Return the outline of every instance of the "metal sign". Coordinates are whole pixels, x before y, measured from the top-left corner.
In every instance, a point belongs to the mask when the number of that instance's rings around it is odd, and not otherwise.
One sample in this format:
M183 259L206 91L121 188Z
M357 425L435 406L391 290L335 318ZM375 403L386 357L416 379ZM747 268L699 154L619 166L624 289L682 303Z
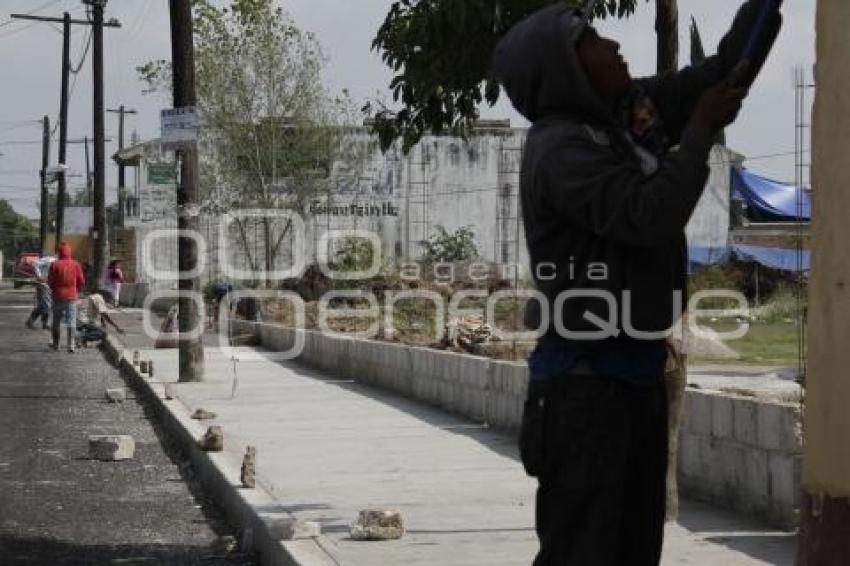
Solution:
M172 163L160 163L152 162L147 164L147 177L149 185L168 185L173 186L177 184L177 175L176 164Z
M161 113L161 139L162 149L167 151L194 147L197 142L199 126L199 122L195 107L182 107L184 108L164 109Z

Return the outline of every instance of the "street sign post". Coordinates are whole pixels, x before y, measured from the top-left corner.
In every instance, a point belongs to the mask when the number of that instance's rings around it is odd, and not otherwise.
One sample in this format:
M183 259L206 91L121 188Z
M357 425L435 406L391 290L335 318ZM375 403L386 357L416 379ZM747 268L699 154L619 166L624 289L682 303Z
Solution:
M197 142L199 126L197 113L194 106L161 110L161 143L164 151L176 151L181 149L194 148Z

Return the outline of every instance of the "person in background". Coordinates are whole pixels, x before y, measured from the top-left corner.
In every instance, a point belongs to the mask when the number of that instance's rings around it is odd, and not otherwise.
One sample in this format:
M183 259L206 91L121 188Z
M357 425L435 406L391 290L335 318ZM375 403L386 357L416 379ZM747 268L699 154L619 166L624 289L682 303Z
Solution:
M119 299L121 287L124 281L123 271L121 269L121 260L113 260L108 267L107 278L108 288L112 296L114 309L119 307Z
M218 326L221 304L226 296L233 291L233 286L230 284L222 281L218 281L211 285L211 293L213 301L213 307L209 322L211 327L218 330Z
M71 246L66 242L62 242L57 250L59 259L51 263L48 274L48 284L54 300L53 308L52 335L51 347L55 350L59 350L60 332L60 324L64 324L67 333L68 353L74 353L76 346L77 302L80 289L86 284L81 265L72 256Z
M35 329L35 323L38 318L42 318L42 329L48 329L48 322L53 303L50 289L47 282L43 276L37 276L33 283L35 290L35 299L36 305L26 322L26 326L31 329Z

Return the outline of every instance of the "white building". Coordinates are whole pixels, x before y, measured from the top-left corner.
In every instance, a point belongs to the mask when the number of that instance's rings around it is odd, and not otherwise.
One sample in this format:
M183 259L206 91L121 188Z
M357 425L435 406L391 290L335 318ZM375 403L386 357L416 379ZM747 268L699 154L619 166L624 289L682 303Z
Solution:
M419 242L433 235L438 224L450 232L462 227L471 227L482 259L499 264L528 264L519 204L519 172L526 129L511 128L508 121L483 121L467 140L452 136L427 136L405 156L396 144L385 154L380 151L377 140L364 129L354 134L363 159L352 176L331 174L322 190L302 214L304 225L303 250L309 263L317 257L319 243L324 233L343 229L366 230L379 234L384 258L418 258L423 250ZM146 234L158 229L176 227L176 169L171 154L162 153L157 139L122 150L115 157L116 161L135 168L135 183L124 205L123 229L115 230L125 244L114 255L143 257L142 243ZM705 194L689 226L688 235L692 245L703 247L725 247L729 233L730 167L742 157L719 145L711 153L711 174ZM228 215L202 216L201 233L208 246L204 281L219 278L223 270L219 260L221 226L231 223L229 237L225 239L228 261L245 270L263 254L263 238L255 225L252 233L237 233ZM176 242L173 237L158 239L150 259L160 268L176 269ZM286 270L292 260L290 249L276 256L273 267ZM140 278L154 283L155 277L145 276L138 268ZM292 246L292 239L286 238L284 249ZM340 171L340 164L333 164L331 171ZM278 231L285 221L278 221ZM352 165L343 165L350 172Z

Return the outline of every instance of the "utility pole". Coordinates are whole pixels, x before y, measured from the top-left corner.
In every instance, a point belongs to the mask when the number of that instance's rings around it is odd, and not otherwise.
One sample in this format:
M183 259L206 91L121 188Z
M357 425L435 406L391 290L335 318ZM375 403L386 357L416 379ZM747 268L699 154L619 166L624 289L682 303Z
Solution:
M196 105L193 36L191 0L169 0L172 48L173 95L175 108L192 107ZM192 238L179 237L178 242L178 263L180 275L179 287L181 294L179 301L179 329L181 333L195 330L202 331L203 327L194 297L199 291L199 282L197 277L188 278L183 275L195 270L197 263L197 246ZM177 191L178 229L186 231L191 230L198 231L199 225L197 210L198 155L196 146L188 145L178 151L181 164L180 180ZM204 356L202 341L200 334L197 339L189 340L181 336L179 342L179 382L194 382L203 380Z
M48 196L47 170L49 166L50 138L50 124L48 115L43 117L43 138L42 165L40 173L41 185L40 218L39 230L41 255L49 255L49 250L47 249L48 227L49 217Z
M659 74L671 73L678 71L679 47L679 23L678 0L656 0L656 21L655 26L657 37L657 70Z
M85 4L90 5L92 9L93 88L93 129L94 133L93 210L93 280L89 283L90 289L97 289L100 284L100 279L105 271L107 248L107 232L105 206L105 198L104 95L103 62L103 36L104 10L107 0L84 0Z
M68 112L70 61L70 43L71 27L70 14L65 12L62 19L63 27L63 40L61 86L60 99L59 134L59 146L58 157L60 165L67 165ZM57 250L63 237L65 200L67 191L66 173L64 169L58 173L58 181L54 246Z
M93 25L93 36L95 52L95 60L100 53L100 87L101 109L103 92L102 83L102 31L103 27L118 28L122 26L115 20L103 23L103 10L106 0L83 0L85 4L99 7L100 20L97 26L94 21L71 19L69 13L65 12L62 18L39 16L27 14L11 14L11 19L18 19L52 23L62 23L63 30L62 75L60 97L60 122L59 165L66 165L67 126L69 76L70 70L70 25ZM66 175L64 171L58 173L58 186L55 245L59 244L63 236L64 212L65 199L67 191L66 180ZM103 137L102 133L103 117L101 110L100 122L101 126L100 146L101 160L103 162ZM99 65L95 62L95 99L97 99L98 88L97 71ZM98 141L97 130L98 116L95 111L95 140ZM96 257L97 257L98 238L95 239ZM94 14L97 19L98 10L94 9ZM95 214L95 226L97 226L97 214ZM95 160L99 151L95 149ZM104 179L101 173L101 186ZM103 213L101 220L106 220Z
M92 178L89 147L89 140L88 136L84 136L84 141L83 139L85 157L86 171L86 203L88 206L92 206Z
M125 114L135 114L138 112L134 109L126 109L124 105L120 105L118 109L108 109L107 112L119 114L119 151L124 150ZM125 166L119 163L118 176L118 188L119 210L119 217L124 218L124 205L126 187L125 180Z

